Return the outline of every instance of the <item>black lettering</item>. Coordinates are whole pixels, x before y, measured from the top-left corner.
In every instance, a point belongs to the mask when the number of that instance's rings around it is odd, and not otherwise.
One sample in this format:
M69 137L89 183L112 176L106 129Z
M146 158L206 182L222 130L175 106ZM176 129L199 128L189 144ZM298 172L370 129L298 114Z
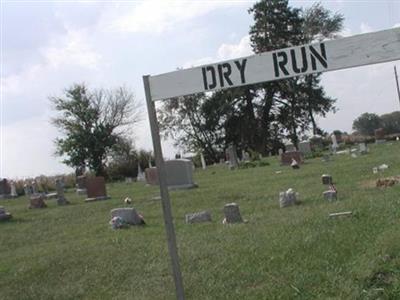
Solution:
M241 83L244 84L246 83L245 78L245 70L247 59L243 59L241 65L240 61L234 61L235 64L240 72L241 79Z
M275 77L279 77L280 75L279 68L283 73L285 75L289 75L289 73L285 67L288 61L288 59L287 54L283 51L274 53L273 54L274 67L275 73ZM280 56L282 59L281 61L277 60L279 59Z
M308 67L308 65L306 53L306 49L303 45L303 47L301 47L302 61L302 68L300 69L298 68L297 63L295 49L291 49L290 51L291 55L292 65L293 71L298 74L298 73L307 71Z
M204 66L202 69L203 81L205 90L208 90L208 85L207 80L206 69Z
M223 71L222 69L223 65L219 64L218 67L218 71L220 83L221 88L222 87L224 87Z
M215 70L212 66L208 66L207 68L206 66L206 71L209 71L211 73L212 83L208 85L208 89L214 89L216 87L217 83L216 77Z
M224 63L223 65L222 63L222 67L226 70L223 73L224 77L226 82L231 86L233 85L233 83L230 78L229 76L230 76L232 72L231 67L232 66L228 63ZM222 84L222 80L221 82L221 86L223 86Z
M317 58L319 62L324 68L327 68L328 67L326 54L325 47L324 43L320 43L320 49L321 53L318 53L316 49L312 46L309 46L310 52L311 52L310 56L311 58L311 62L312 68L314 71L317 70L316 61Z

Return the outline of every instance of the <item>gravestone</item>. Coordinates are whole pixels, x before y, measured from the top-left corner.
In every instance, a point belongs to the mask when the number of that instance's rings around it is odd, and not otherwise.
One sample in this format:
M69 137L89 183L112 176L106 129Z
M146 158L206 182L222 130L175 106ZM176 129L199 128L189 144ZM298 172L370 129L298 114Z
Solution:
M29 198L31 194L32 195L33 194L31 185L27 183L25 183L24 186L24 191L25 195Z
M203 153L200 153L200 157L203 171L204 170L206 170L206 164Z
M2 199L9 198L11 194L11 188L9 182L5 178L0 181L0 199Z
M18 196L16 189L16 186L14 181L11 181L10 184L11 191L10 196L13 198L19 197Z
M332 176L327 174L323 174L321 178L322 178L322 184L327 185L333 184L332 177Z
M284 152L282 148L279 148L278 150L278 154L281 159L281 156Z
M86 187L86 183L87 177L85 175L81 175L76 177L76 193L79 195L86 195L87 191Z
M290 152L286 152L282 153L280 157L281 159L281 164L285 165L289 165L292 163L293 159L298 163L303 163L303 159L302 154L300 151L292 151Z
M229 203L224 206L223 210L225 217L223 221L224 224L237 223L242 223L243 221L242 217L241 216L238 204L234 203Z
M367 154L368 150L366 144L367 143L360 143L359 146L359 150L360 154Z
M145 173L142 170L140 164L138 164L138 169L137 180L138 182L142 182L146 181Z
M333 134L331 135L332 147L331 145L333 153L336 153L338 146L337 139L335 134Z
M0 221L4 221L8 220L12 218L12 215L8 212L6 211L4 207L0 206Z
M291 143L287 143L286 145L285 143L285 152L288 152L297 151L296 147Z
M324 192L323 191L323 195L324 199L328 201L332 201L337 200L337 192L333 190L329 190Z
M248 152L244 152L243 155L243 159L245 162L249 162L251 159L250 154Z
M228 147L226 151L227 160L229 161L229 167L230 169L234 169L238 167L238 160L236 147L233 145L232 145Z
M294 169L299 169L300 167L298 163L295 159L292 159L291 167Z
M330 160L330 155L328 154L324 154L322 158L322 161L325 162L329 162Z
M55 184L56 184L57 198L57 204L60 205L65 205L69 204L69 201L65 198L64 193L64 187L62 182L61 179L56 179Z
M38 185L37 184L36 180L33 180L31 183L32 194L35 195L39 193Z
M309 141L303 141L298 144L299 148L299 150L303 155L307 155L312 153L311 144Z
M123 219L125 223L132 225L144 225L145 223L143 217L139 214L137 212L134 208L115 208L117 209L112 209L110 213L111 214L111 218L118 217L122 218Z
M158 175L157 168L156 167L152 167L150 168L146 168L145 171L145 175L146 183L149 185L158 185L159 183L158 179Z
M279 193L279 199L280 207L282 208L297 204L297 195L294 191L293 189L289 188L287 191Z
M386 142L385 137L385 132L383 128L379 128L374 131L375 137L375 142L379 144L379 143L383 143Z
M202 211L200 212L188 214L185 215L185 221L187 224L200 223L206 222L210 222L212 221L210 212L206 211Z
M30 196L30 202L29 209L44 208L48 207L44 201L44 196L40 194L34 194Z
M90 202L104 200L110 199L106 192L106 186L104 177L90 177L86 178L86 183L87 197L84 202Z
M134 181L132 177L125 177L125 183L129 183L127 184L132 183L134 182L132 181ZM140 181L138 179L137 177L137 181Z
M177 159L175 160L170 160L165 162L165 168L167 176L166 180L169 189L184 189L197 187L193 180L193 165L192 161L185 159Z

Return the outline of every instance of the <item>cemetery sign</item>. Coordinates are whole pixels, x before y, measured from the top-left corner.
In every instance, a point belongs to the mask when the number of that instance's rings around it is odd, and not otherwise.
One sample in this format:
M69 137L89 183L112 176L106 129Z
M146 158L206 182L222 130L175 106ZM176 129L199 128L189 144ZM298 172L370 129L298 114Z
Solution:
M307 45L282 49L241 58L153 76L143 76L144 87L155 156L161 196L161 202L164 218L168 248L171 260L177 300L185 300L183 283L180 266L168 189L166 170L162 152L155 105L155 101L202 92L207 92L263 82L273 81L296 76L342 69L372 64L387 62L400 59L400 28L396 28L377 32L364 34Z
M152 101L159 100L201 92L205 92L251 84L276 80L313 73L331 71L365 65L387 62L400 59L400 28L396 28L377 32L362 34L340 39L325 41L318 43L282 49L241 58L163 74L149 77Z

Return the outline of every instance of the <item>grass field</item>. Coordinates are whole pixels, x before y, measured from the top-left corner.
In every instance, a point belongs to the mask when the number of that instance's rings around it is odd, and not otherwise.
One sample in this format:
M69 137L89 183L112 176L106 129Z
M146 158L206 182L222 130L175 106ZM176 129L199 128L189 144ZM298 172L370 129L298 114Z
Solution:
M183 277L187 299L400 299L400 185L382 189L374 188L376 178L400 174L400 142L380 145L371 145L369 155L353 158L349 155L336 155L331 162L325 163L318 159L307 160L300 170L292 170L288 167L281 167L275 157L268 158L270 166L231 171L221 166L210 167L205 171L196 169L195 176L199 189L171 192L171 197ZM140 183L114 183L107 186L111 200L93 203L84 203L84 199L72 192L65 194L72 205L59 208L54 200L47 200L48 209L27 210L28 200L24 197L12 200L0 200L0 205L5 206L14 216L13 221L0 223L0 299L174 299L174 287L171 274L160 202L151 198L159 194L157 187L147 187ZM109 226L109 210L124 206L123 199L128 196L133 199L133 206L144 215L147 226L113 231ZM222 225L222 207L229 202L238 202L243 218L248 220L248 224ZM322 173L331 174L338 189L339 201L327 204L321 197L325 189L321 182ZM300 195L301 205L283 209L279 209L278 192L293 187ZM184 222L184 214L208 209L212 214L213 223L187 225ZM349 218L329 219L328 213L352 210L355 215ZM387 163L390 168L379 174L372 174L372 167Z

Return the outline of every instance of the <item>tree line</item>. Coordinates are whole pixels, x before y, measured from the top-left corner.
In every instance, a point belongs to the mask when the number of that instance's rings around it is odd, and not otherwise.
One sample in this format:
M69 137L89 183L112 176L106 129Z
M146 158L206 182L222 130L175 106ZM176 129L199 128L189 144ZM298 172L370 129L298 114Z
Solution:
M400 111L395 111L390 113L384 114L380 116L376 114L372 113L364 113L354 120L352 128L357 131L359 134L373 136L376 129L383 128L385 133L389 135L392 134L396 134L400 133Z
M245 86L217 92L187 96L166 100L158 111L160 128L163 137L172 137L177 145L189 152L203 153L208 162L217 162L223 156L224 150L228 145L233 144L239 149L256 152L263 154L276 151L281 147L282 139L287 138L297 145L301 134L311 129L314 134L323 133L316 122L316 116L325 116L328 112L335 111L335 99L327 95L321 85L321 74L313 74L279 81ZM151 153L144 153L134 149L132 140L128 138L132 133L132 127L140 120L141 110L132 92L124 87L111 90L98 89L90 91L85 84L76 84L66 90L62 97L52 97L51 100L57 115L51 122L64 134L55 141L57 155L63 157L65 163L79 171L86 167L93 171L98 175L107 175L112 169L124 174L139 164L144 168L148 162L143 157L151 158ZM256 54L273 50L336 38L343 27L344 17L340 14L331 12L318 3L306 9L301 9L290 6L288 0L261 0L253 5L248 11L254 19L249 31L252 50Z

